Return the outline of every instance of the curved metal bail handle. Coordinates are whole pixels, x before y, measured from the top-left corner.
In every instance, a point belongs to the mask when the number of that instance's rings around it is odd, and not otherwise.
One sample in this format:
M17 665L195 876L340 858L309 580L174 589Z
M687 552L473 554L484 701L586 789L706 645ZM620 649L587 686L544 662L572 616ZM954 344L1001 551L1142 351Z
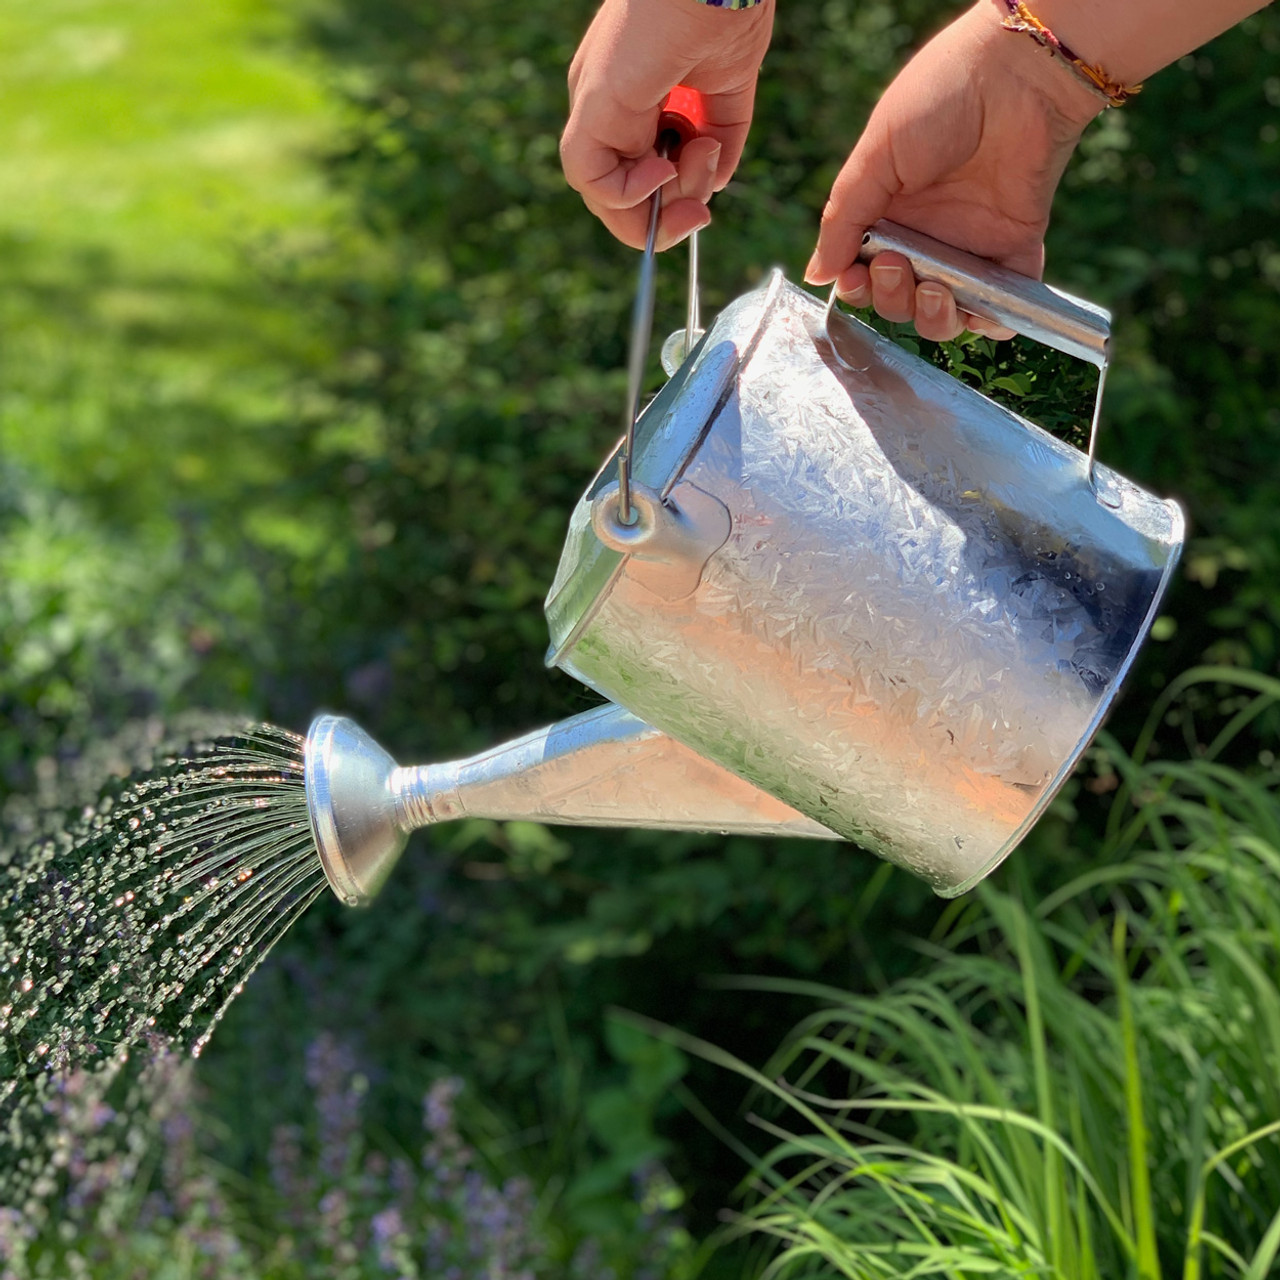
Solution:
M629 344L627 393L624 409L624 443L618 457L619 515L622 524L630 526L636 519L631 500L631 467L634 445L634 436L644 371L652 335L655 283L655 247L661 208L661 191L660 187L651 197L646 241L638 273ZM655 145L659 155L676 161L684 144L705 132L707 125L705 101L700 92L681 85L669 92L660 114ZM697 319L697 255L695 234L690 263L688 318L690 332Z
M652 332L655 284L655 247L661 204L661 187L651 197L646 243L639 268L635 300L633 306L629 349L627 390L624 411L624 442L618 457L618 481L620 497L619 517L621 524L629 526L636 521L631 499L631 465L634 447L635 426L639 413L639 400Z
M833 283L824 308L820 330L837 361L845 368L855 373L866 373L870 365L854 365L841 350L830 328L832 313L836 312L838 299L837 284Z
M668 95L663 107L659 122L659 136L674 135L676 141L668 153L670 158L677 159L680 151L687 142L707 134L709 125L705 98L700 91L678 84ZM686 357L697 342L700 331L698 230L689 235L689 255L684 353Z
M859 256L864 262L885 251L895 251L907 257L917 278L947 285L961 309L992 320L1055 349L1092 363L1100 370L1087 456L1089 482L1093 487L1096 446L1102 398L1110 354L1110 313L1105 309L1065 293L1038 281L947 245L928 236L884 219L874 224L864 236Z

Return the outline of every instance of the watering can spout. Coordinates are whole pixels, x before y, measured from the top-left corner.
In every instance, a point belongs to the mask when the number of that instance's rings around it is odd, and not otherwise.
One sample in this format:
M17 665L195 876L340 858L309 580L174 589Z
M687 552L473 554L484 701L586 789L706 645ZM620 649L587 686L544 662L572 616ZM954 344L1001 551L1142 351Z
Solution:
M434 823L468 817L581 826L641 828L840 839L836 834L611 703L542 729L468 759L448 763L402 767L351 719L320 715L311 724L305 747L306 788L312 834L329 884L347 905L362 905L376 896L404 849L409 832Z
M406 846L409 830L398 815L392 779L399 770L393 758L351 719L331 715L319 715L312 721L305 744L305 783L311 833L330 888L348 905L358 905L373 899Z

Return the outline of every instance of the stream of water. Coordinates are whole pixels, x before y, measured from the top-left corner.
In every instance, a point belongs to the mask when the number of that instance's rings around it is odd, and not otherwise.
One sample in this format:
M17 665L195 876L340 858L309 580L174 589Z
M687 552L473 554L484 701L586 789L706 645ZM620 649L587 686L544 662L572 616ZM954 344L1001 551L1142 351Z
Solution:
M276 940L324 889L323 873L308 830L301 737L267 725L253 725L231 738L206 739L111 787L56 834L40 840L0 868L0 1211L34 1231L75 1180L89 1132L99 1146L112 1142L112 1121L122 1119L146 1065L178 1051L198 1056L227 1007Z

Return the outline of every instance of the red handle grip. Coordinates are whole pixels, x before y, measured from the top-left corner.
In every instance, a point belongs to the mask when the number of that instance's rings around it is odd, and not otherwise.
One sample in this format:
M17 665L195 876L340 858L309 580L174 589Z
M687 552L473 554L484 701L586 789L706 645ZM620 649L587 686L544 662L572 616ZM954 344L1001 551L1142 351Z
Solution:
M676 160L683 146L688 142L707 133L708 125L706 102L701 92L683 85L679 85L671 90L663 104L658 125L658 138L660 146L664 141L667 147L666 154L669 159Z

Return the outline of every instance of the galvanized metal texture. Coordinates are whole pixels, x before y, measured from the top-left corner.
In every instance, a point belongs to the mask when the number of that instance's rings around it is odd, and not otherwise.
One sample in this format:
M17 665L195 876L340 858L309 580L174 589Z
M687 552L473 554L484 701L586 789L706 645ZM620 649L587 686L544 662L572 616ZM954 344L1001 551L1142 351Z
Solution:
M731 536L705 563L696 591L672 600L650 590L637 570L646 549L618 550L603 544L591 527L591 504L612 479L608 462L572 515L566 549L547 605L552 662L701 754L829 828L924 877L941 894L959 893L993 868L1028 831L1098 728L1155 616L1184 537L1182 512L1099 465L1100 502L1081 454L845 316L776 277L726 310L637 425L633 476L662 497L686 483L720 501L731 514Z

